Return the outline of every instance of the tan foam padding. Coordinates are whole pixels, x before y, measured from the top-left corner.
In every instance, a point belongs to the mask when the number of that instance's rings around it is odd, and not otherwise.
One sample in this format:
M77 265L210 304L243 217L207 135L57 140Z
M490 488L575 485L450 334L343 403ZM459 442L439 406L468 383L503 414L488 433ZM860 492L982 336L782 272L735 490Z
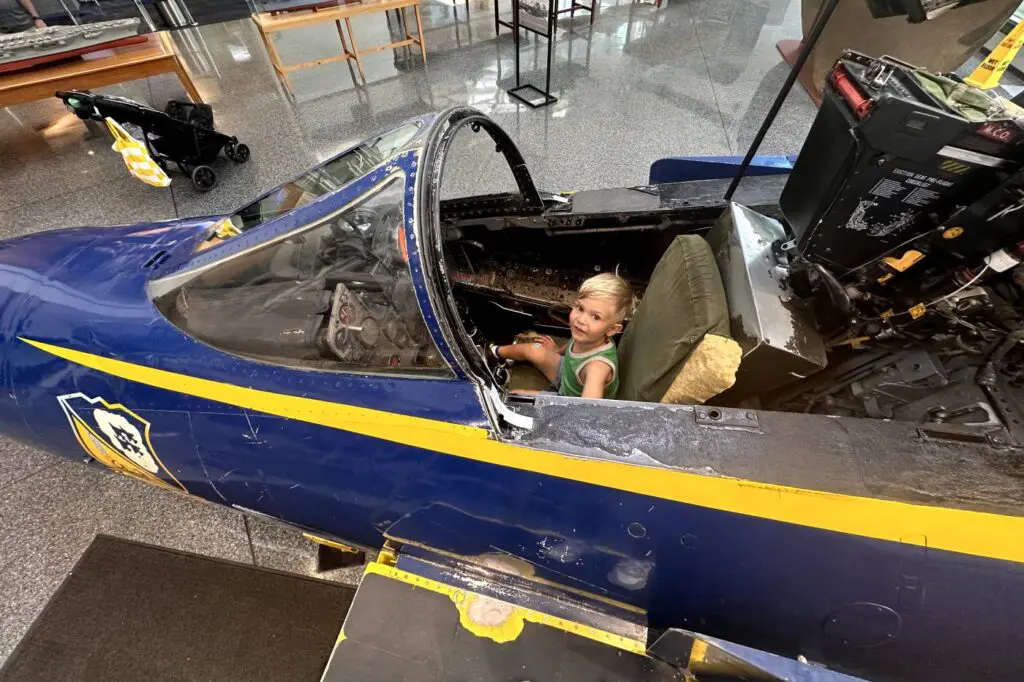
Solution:
M706 334L698 346L693 350L661 399L660 403L683 404L701 404L729 388L734 384L742 355L742 351L737 341L718 335Z

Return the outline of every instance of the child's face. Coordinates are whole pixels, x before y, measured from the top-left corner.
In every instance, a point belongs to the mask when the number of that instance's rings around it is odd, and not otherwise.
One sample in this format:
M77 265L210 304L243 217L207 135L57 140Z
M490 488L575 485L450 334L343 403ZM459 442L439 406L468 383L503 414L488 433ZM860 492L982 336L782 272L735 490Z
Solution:
M605 341L611 336L621 331L623 327L619 319L619 315L613 299L589 297L576 299L571 309L569 318L572 337L577 343L591 344Z

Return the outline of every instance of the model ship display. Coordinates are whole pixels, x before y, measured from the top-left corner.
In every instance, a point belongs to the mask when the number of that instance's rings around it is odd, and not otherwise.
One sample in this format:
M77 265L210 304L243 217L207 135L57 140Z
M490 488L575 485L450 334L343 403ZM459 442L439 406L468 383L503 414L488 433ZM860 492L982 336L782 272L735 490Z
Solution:
M0 73L20 70L117 46L146 41L145 36L138 36L139 18L131 18L71 26L51 26L12 34L0 35Z

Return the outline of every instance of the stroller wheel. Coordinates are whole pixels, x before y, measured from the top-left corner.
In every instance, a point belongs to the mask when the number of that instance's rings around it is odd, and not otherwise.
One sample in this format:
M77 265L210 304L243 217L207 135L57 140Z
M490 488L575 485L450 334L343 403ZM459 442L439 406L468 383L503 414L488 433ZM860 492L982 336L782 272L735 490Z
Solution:
M250 149L245 143L235 143L227 146L225 152L228 158L239 164L246 163L250 158Z
M191 170L191 180L196 190L204 192L211 190L216 186L218 179L214 170L208 166L200 165Z

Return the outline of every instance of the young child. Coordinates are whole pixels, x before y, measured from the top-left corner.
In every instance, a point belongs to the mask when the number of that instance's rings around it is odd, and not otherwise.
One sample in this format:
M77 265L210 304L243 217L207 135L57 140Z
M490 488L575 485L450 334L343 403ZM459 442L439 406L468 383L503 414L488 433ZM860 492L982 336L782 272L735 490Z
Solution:
M572 338L564 348L559 348L552 338L538 335L530 338L530 342L491 347L491 352L499 359L531 363L547 378L560 395L589 398L614 398L619 384L617 353L612 337L623 330L623 324L632 307L633 297L629 284L616 274L602 273L585 280L580 287L577 298L571 309L569 319Z

